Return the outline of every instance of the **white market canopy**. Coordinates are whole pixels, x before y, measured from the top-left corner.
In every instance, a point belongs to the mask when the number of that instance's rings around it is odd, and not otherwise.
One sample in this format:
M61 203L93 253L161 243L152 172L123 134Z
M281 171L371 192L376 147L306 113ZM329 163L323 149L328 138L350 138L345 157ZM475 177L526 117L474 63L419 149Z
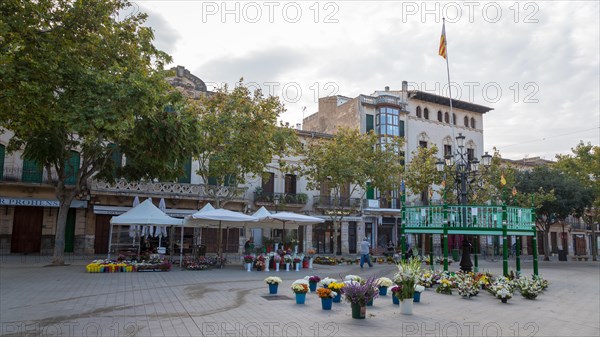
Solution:
M180 219L174 218L167 215L158 208L152 204L151 200L147 199L135 207L124 213L118 216L112 217L110 222L113 225L174 225L181 226L183 221Z
M209 209L213 206L206 207L211 204L207 204L204 208L190 216L186 217L184 226L189 227L218 227L222 226L233 227L244 227L246 222L254 222L258 220L255 217L238 212L225 209Z
M301 225L306 225L326 222L324 219L291 212L286 212L270 213L266 208L262 207L252 215L259 220L254 224L249 225L248 227L259 228L261 227L266 228L281 228L283 226L288 229L297 229Z

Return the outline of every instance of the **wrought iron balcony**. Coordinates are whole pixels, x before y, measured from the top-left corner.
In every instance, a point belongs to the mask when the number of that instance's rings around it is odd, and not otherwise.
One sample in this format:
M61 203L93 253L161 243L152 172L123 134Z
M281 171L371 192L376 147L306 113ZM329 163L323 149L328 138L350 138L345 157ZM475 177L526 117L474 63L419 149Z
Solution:
M170 182L157 182L129 181L122 179L113 183L94 180L90 180L90 190L92 194L139 196L156 196L173 197L191 199L214 199L214 196L231 197L235 200L243 200L247 188L219 186L215 186L203 184L176 183Z

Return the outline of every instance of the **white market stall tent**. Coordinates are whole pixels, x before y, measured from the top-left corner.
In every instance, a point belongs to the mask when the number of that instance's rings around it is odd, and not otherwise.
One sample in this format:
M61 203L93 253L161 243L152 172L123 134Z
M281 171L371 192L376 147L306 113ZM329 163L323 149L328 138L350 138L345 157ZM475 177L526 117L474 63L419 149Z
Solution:
M171 226L178 226L182 227L183 223L183 219L174 218L169 216L152 204L151 199L148 199L126 212L118 216L112 217L110 221L111 226L110 226L108 258L109 260L112 246L112 234L114 225L131 226L156 226L160 227ZM182 251L180 248L180 263L182 259Z

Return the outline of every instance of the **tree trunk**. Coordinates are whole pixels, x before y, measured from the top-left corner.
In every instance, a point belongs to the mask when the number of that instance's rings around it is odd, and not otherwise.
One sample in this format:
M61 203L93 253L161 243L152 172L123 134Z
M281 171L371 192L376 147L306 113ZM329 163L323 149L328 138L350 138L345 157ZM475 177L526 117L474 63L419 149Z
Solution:
M549 261L549 254L550 250L549 245L549 239L550 225L546 225L544 228L543 235L544 233L543 238L544 256L544 261Z
M57 266L64 265L65 236L66 225L67 217L71 204L74 198L74 193L62 190L63 191L58 191L57 195L62 195L62 197L59 197L60 205L56 225L55 240L53 258L51 264ZM62 188L56 188L60 190Z

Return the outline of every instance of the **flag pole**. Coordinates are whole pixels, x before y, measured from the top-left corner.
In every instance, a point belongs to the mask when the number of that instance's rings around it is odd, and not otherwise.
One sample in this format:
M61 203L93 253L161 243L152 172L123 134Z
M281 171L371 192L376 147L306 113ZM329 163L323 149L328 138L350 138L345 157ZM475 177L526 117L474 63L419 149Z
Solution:
M440 49L440 55L445 58L446 62L447 69L448 87L449 98L450 114L450 121L452 133L453 142L456 144L454 125L455 122L454 117L452 100L451 89L451 84L449 68L449 63L447 45L447 40L445 30L445 18L443 18L443 28L442 32L443 46L443 55L441 50L442 46L441 42Z

